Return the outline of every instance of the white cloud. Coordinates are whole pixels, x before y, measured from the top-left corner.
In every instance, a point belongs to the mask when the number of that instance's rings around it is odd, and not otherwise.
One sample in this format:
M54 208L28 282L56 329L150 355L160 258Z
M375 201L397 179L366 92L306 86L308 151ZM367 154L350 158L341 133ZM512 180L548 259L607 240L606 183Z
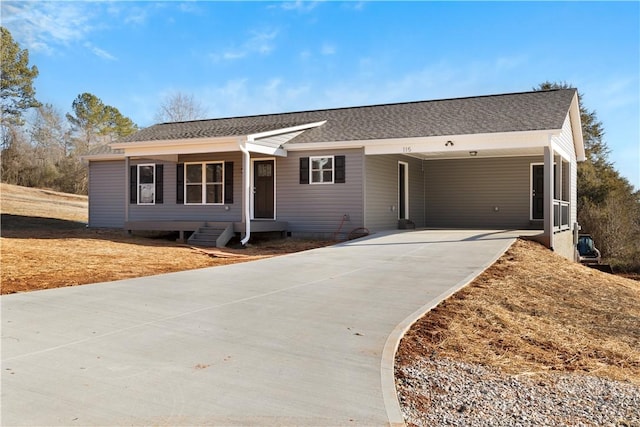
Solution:
M350 1L345 3L345 7L354 10L359 11L363 10L366 2L362 1Z
M637 90L638 84L638 76L619 76L604 82L600 87L600 94L605 100L606 107L611 109L624 108L635 105L637 109L638 101L638 94Z
M43 52L49 54L53 54L59 46L67 46L72 43L84 40L95 27L90 22L93 15L90 8L86 7L88 3L74 2L6 2L2 3L3 25L9 29L16 40L24 47L31 50Z
M276 113L310 108L307 100L311 98L312 87L305 83L296 83L288 82L279 77L273 77L266 80L255 82L245 78L240 78L227 81L224 85L202 88L198 92L203 94L202 98L212 102L207 106L212 117L225 117Z
M335 46L332 45L327 43L324 43L321 48L321 54L326 56L327 55L333 55L336 53L336 49Z
M499 71L509 71L515 68L525 65L529 58L525 55L517 55L515 56L508 56L500 57L495 60L495 69Z
M225 60L226 61L230 61L244 58L252 54L268 55L275 49L275 45L274 41L278 34L278 30L268 30L264 31L254 31L246 41L239 46L230 48L220 53L214 53L209 56L215 61Z
M179 11L185 13L191 14L195 14L197 15L202 13L202 11L200 5L198 5L198 1L196 0L189 0L179 3L178 8Z
M97 56L103 59L105 59L111 61L115 61L118 59L117 58L108 52L91 44L90 42L85 42L83 45Z
M139 7L133 7L131 8L127 8L124 18L123 22L126 24L141 25L147 22L148 14L148 9Z
M254 32L251 38L247 42L245 46L249 51L253 52L257 52L261 54L267 54L271 52L274 48L273 41L276 37L278 32L274 30L272 31L258 32Z
M318 1L297 0L295 1L284 1L280 3L280 8L287 11L294 11L304 13L310 12L318 6L322 2Z
M308 49L304 49L306 50L301 51L298 56L301 60L305 61L309 59L311 57L311 53Z
M292 82L280 77L274 77L259 81L242 78L227 81L224 85L205 88L201 92L205 94L204 99L214 100L210 110L214 117L225 117L239 115L250 115L316 109L347 107L351 106L480 95L491 93L491 83L500 79L498 59L475 64L473 68L465 68L444 60L401 74L393 74L382 78L378 73L364 73L377 66L375 58L367 57L360 60L361 71L348 78L325 85L320 81L309 80ZM309 51L304 51L300 56L306 57Z

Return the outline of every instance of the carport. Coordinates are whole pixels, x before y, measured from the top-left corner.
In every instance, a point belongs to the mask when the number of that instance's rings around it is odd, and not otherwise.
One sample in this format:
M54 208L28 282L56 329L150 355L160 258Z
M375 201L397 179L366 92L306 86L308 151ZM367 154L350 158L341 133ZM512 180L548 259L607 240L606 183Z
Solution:
M397 200L388 200L391 215L397 214L399 220L411 220L424 227L450 228L496 228L540 230L539 241L570 259L574 258L574 239L577 232L576 211L577 160L584 160L584 152L575 153L571 136L572 129L579 128L579 122L573 123L573 116L568 116L563 129L538 131L490 133L471 135L452 135L417 138L364 146L366 161L378 168L385 162L397 163ZM368 182L366 215L374 210L380 196L380 183ZM367 223L378 219L369 214ZM381 222L381 228L389 225Z

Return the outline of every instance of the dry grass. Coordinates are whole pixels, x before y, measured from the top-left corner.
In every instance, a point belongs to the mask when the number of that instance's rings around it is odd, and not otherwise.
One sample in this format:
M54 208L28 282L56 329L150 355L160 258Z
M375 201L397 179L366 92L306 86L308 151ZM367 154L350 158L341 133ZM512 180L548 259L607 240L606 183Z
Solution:
M62 193L44 189L39 189L29 188L1 183L0 190L1 211L6 214L10 214L18 216L31 217L52 218L61 220L82 222L86 223L88 219L88 200L87 196L77 195Z
M286 239L274 241L259 242L246 249L203 250L166 240L124 236L123 231L87 229L84 224L87 220L87 197L1 184L2 236L0 240L1 270L0 290L2 294L85 284L237 263L324 246L329 242Z
M600 272L568 261L534 242L519 239L505 255L470 285L441 304L416 323L402 340L397 356L397 363L403 364L417 355L443 357L495 367L512 374L533 375L540 373L563 372L591 374L618 380L627 380L640 384L640 282Z

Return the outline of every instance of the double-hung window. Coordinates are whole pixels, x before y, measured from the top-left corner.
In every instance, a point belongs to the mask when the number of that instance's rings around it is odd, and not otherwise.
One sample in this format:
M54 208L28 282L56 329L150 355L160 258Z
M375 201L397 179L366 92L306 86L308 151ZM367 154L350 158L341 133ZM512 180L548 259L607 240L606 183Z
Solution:
M346 183L346 156L342 155L333 155L331 156L322 156L300 157L299 180L299 184L325 184Z
M155 193L156 185L155 180L156 176L155 169L155 164L141 164L137 166L137 203L140 205L154 205L156 200Z
M224 162L208 162L206 163L189 163L185 164L185 204L224 204Z
M310 182L313 184L330 184L334 183L334 156L324 156L322 157L310 157Z

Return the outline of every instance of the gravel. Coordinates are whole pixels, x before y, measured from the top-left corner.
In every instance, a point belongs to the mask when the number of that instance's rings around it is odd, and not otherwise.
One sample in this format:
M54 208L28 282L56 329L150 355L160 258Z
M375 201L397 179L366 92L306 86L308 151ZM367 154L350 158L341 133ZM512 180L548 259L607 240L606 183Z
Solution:
M427 426L547 426L567 425L572 426L640 426L640 387L628 382L622 382L593 376L560 374L511 375L479 365L464 363L443 358L419 358L408 365L396 367L396 385L402 410L408 425Z

